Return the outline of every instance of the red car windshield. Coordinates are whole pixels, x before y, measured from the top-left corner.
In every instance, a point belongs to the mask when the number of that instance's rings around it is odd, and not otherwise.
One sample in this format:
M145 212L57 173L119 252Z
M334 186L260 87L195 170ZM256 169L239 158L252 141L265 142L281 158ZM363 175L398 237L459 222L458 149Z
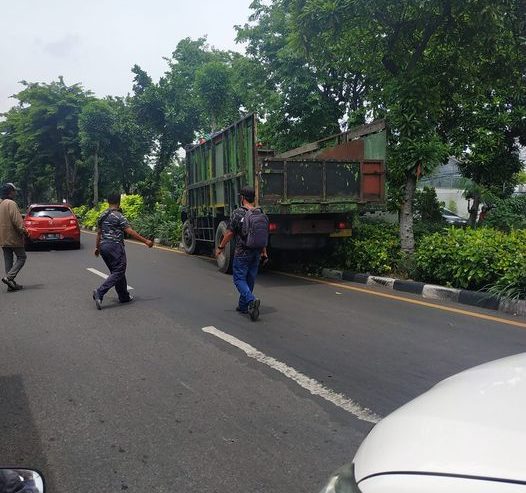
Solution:
M68 217L73 215L70 209L66 207L35 207L30 210L28 215L31 217L42 217L57 218L61 218Z

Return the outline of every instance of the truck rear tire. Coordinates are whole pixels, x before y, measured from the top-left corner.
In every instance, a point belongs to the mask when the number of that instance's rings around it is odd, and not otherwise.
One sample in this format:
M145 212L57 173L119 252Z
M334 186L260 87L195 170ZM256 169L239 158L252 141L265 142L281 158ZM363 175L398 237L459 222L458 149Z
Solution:
M224 249L220 255L216 259L219 271L223 273L228 274L232 273L232 266L235 243L233 239ZM216 231L215 240L215 248L217 249L221 242L227 230L227 223L223 221L219 223Z
M183 225L182 232L182 243L184 251L188 254L191 255L195 254L197 250L197 243L194 231L192 225L188 219Z

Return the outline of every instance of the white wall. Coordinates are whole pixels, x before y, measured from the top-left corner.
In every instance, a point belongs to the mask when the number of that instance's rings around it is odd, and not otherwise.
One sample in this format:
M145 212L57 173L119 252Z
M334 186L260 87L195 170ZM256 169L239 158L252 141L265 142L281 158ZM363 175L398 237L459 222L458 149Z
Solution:
M450 201L454 201L457 206L456 214L464 218L469 218L468 206L468 202L463 196L463 191L458 189L436 188L436 193L439 201L444 202L447 209L450 209Z

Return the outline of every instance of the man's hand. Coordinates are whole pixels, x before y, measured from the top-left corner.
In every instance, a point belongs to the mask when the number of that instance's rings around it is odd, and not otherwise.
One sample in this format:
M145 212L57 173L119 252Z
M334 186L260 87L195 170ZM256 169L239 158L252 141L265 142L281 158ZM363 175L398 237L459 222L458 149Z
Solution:
M97 257L99 257L100 253L99 249L97 247L94 251L94 255Z
M215 258L217 258L223 253L224 249L225 248L217 248L215 251Z
M263 266L264 266L268 263L269 259L268 255L265 253L266 254L262 254L260 258L261 264Z
M151 240L147 240L146 243L145 243L148 248L152 248L154 246L154 242Z

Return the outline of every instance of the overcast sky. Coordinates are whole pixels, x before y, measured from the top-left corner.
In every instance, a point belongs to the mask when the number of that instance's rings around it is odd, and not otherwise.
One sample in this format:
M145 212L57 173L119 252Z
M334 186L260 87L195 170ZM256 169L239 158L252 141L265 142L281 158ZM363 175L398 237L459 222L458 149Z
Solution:
M122 96L131 91L132 83L131 67L137 63L157 81L167 66L162 57L170 55L180 40L186 37L196 38L207 34L210 44L218 48L242 50L235 42L234 24L245 24L249 16L251 0L80 0L0 0L0 112L5 111L16 103L8 97L22 89L17 81L48 82L63 74L66 84L79 82L99 96L113 95Z

